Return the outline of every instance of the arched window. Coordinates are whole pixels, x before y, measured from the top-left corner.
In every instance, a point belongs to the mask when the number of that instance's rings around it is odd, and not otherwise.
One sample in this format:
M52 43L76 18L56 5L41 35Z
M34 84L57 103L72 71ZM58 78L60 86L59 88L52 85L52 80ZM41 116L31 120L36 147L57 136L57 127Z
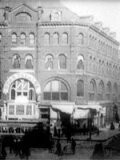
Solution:
M2 99L2 83L0 81L0 99Z
M116 94L118 93L118 87L117 83L114 83L113 88L113 93Z
M2 33L0 33L0 44L2 40Z
M33 69L33 57L31 55L27 55L25 59L25 68L28 69Z
M16 44L17 42L17 34L16 33L12 33L12 44Z
M52 80L54 81L50 81L49 84L48 82L44 89L44 100L53 100L58 101L63 100L68 101L68 90L66 85L62 82L57 80Z
M82 97L84 96L84 81L82 80L78 80L77 83L77 96Z
M62 43L64 44L68 44L68 34L67 33L63 33L62 36Z
M32 83L27 80L23 79L21 79L14 81L15 82L11 85L10 92L10 100L17 100L15 99L19 96L23 96L27 98L27 99L31 101L35 100L35 90L32 84Z
M90 82L90 86L89 97L90 102L91 101L95 100L96 88L96 83L94 79L93 78Z
M62 69L66 69L66 56L64 54L60 54L59 57L59 68Z
M112 91L111 86L111 82L109 82L107 83L107 87L106 91L107 93L111 93L111 89Z
M98 100L103 100L103 96L105 89L104 88L104 84L102 80L101 80L98 87L98 93L99 91L98 96Z
M21 33L20 38L20 43L23 45L27 44L26 43L26 34L25 33Z
M49 70L53 69L53 56L51 55L47 55L45 59L45 68Z
M50 34L49 33L45 33L44 36L44 43L45 45L49 45L50 43Z
M12 65L14 69L19 69L20 67L20 60L21 62L20 56L16 54L15 56L14 54L12 61Z
M82 55L79 55L77 59L77 69L79 70L83 70L84 68L84 59Z
M78 44L82 45L83 43L84 45L84 37L83 33L79 33L78 38Z
M106 90L106 94L107 100L110 100L110 95L112 90L111 86L111 82L108 82L107 85Z
M30 33L29 36L29 41L32 46L35 42L35 37L34 33Z
M58 45L59 43L59 34L55 32L53 35L53 43L54 45Z

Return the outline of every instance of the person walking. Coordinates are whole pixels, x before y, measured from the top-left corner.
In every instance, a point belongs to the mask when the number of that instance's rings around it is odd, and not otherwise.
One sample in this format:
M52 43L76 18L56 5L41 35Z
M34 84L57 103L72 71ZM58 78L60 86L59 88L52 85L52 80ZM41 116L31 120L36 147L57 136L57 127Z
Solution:
M74 139L72 137L71 142L71 149L73 154L75 154L76 147L76 143Z
M59 156L60 156L62 152L60 140L58 138L56 146L56 152L58 155Z

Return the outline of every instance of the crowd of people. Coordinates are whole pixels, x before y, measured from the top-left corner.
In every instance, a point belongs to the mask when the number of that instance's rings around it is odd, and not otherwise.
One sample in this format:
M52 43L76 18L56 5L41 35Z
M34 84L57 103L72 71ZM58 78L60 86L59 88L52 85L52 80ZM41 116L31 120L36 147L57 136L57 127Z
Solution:
M28 142L26 142L26 140L24 136L23 137L7 136L8 137L4 136L0 138L0 159L1 159L5 160L7 156L7 153L6 148L9 148L9 154L14 154L15 156L19 156L21 158L26 158L26 160L28 160L30 155L30 147Z

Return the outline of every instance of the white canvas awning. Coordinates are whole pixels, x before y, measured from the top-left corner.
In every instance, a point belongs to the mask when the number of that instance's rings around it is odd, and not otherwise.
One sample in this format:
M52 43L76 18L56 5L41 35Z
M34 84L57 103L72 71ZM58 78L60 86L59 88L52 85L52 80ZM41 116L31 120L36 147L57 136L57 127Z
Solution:
M63 112L68 114L72 114L73 113L74 105L75 104L56 104L52 105L52 107L53 111L54 110Z
M73 119L85 119L89 118L89 109L84 109L86 110L80 109L75 109L75 110L73 114Z
M88 105L75 105L75 108L82 109L96 109L97 112L101 110L100 109L104 108L100 105L90 104L86 104Z

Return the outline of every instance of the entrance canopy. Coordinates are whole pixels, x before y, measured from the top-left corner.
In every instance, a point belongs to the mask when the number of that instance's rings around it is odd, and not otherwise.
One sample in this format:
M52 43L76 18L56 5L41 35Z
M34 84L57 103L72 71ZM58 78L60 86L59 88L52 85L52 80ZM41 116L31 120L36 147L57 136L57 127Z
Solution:
M25 79L31 82L33 85L37 94L40 94L41 92L41 88L39 83L36 78L32 75L27 73L16 73L14 74L7 79L4 85L3 89L3 93L6 94L9 92L9 89L11 85L15 80L23 78L21 79Z

